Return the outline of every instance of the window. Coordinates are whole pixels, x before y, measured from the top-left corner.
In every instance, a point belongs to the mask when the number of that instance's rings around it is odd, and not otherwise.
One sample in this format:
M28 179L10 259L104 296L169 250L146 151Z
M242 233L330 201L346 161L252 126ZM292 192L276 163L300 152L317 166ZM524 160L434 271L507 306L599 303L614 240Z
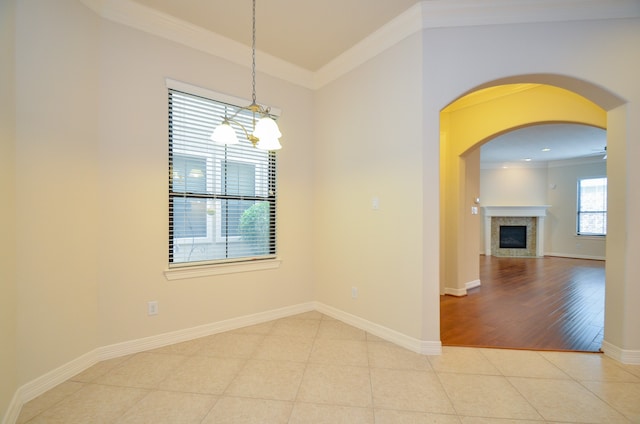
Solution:
M607 177L601 177L599 178L587 178L578 180L578 200L577 223L577 235L591 235L602 236L606 235L607 227Z
M169 267L243 261L276 257L276 154L254 148L240 128L235 129L241 144L229 146L219 145L211 141L210 137L214 129L223 119L225 115L232 116L241 109L237 106L169 87ZM250 112L242 110L234 119L251 129L252 117Z

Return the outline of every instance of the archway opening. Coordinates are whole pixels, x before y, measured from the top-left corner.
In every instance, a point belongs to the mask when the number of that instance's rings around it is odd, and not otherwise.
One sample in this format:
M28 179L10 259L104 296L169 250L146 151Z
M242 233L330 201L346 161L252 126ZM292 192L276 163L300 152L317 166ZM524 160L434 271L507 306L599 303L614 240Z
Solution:
M482 236L483 220L480 196L480 146L492 139L518 129L545 124L576 124L605 129L607 124L607 110L576 92L553 85L536 82L506 84L502 82L486 86L466 94L442 110L441 115L441 273L440 290L442 295L465 296L470 289L481 285L480 272L480 256L483 244ZM572 87L586 91L587 85L573 82ZM616 101L600 94L608 105ZM560 77L561 82L565 82L564 77Z

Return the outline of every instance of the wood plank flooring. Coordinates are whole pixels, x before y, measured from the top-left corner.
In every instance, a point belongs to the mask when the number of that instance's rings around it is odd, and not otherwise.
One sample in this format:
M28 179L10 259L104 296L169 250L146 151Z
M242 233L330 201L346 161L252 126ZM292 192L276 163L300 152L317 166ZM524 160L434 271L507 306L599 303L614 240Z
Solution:
M550 257L538 258L504 258L481 255L480 260L480 272L481 286L468 291L468 295L463 297L441 296L441 338L443 345L545 350L562 350L599 352L603 338L604 314L605 262L601 261Z

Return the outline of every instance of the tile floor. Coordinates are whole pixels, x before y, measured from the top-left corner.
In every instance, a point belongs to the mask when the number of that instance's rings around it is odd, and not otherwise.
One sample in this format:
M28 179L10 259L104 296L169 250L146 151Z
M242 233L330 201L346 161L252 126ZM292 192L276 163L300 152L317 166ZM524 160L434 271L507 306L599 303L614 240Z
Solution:
M101 362L24 405L18 423L172 423L349 423L401 424L406 423L640 423L640 366L623 365L599 354L444 347L442 356L423 356L384 341L363 331L316 312L299 315L128 356Z

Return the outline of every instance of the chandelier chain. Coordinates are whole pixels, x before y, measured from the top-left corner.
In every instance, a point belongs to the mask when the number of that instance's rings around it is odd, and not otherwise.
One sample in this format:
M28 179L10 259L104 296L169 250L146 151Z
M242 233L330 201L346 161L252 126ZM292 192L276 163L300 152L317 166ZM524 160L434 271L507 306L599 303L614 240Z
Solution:
M256 0L253 0L253 7L252 14L253 18L252 37L252 98L253 104L256 104Z

